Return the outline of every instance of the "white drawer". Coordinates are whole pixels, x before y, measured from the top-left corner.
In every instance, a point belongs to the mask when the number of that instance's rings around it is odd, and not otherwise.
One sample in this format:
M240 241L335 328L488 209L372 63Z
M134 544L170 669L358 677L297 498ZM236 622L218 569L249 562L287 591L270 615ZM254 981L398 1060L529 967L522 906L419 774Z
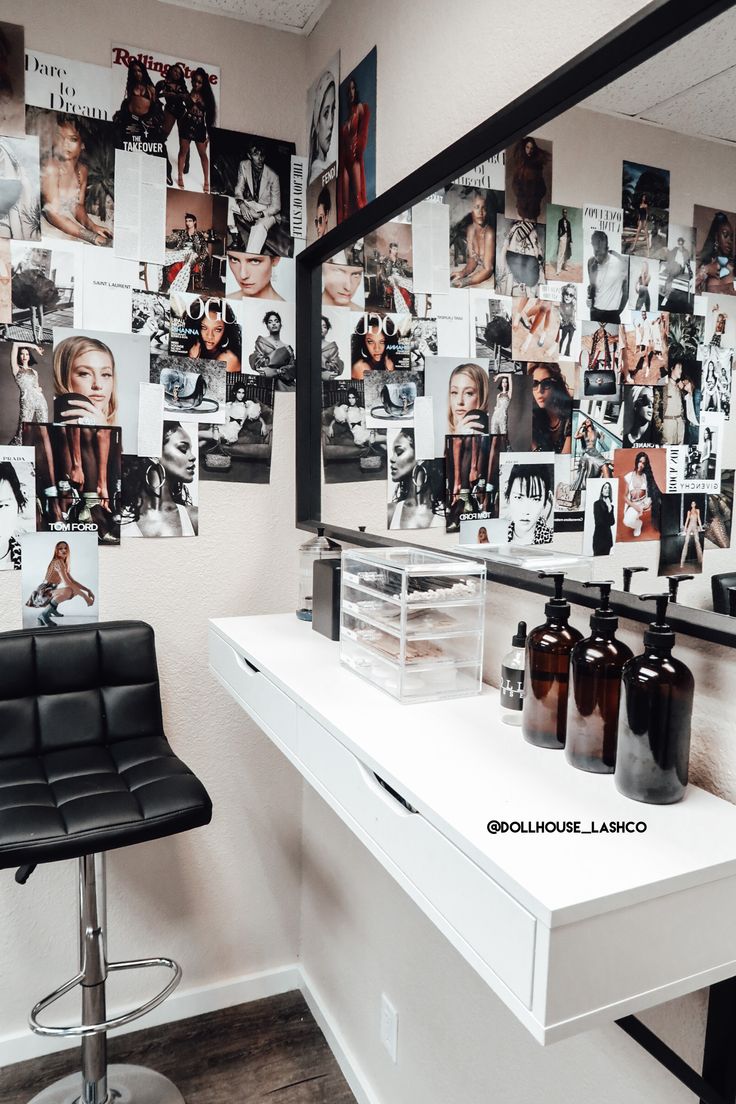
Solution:
M209 657L212 670L229 685L238 700L255 721L277 739L293 750L296 744L296 703L272 683L249 658L237 651L215 631L209 628Z
M531 1008L536 919L417 812L410 812L378 783L374 774L322 726L300 708L298 712L298 759L324 788L328 802L350 827L352 818L420 892L412 898L427 911L422 898L439 913L462 939L452 942L463 953L465 942L527 1007Z

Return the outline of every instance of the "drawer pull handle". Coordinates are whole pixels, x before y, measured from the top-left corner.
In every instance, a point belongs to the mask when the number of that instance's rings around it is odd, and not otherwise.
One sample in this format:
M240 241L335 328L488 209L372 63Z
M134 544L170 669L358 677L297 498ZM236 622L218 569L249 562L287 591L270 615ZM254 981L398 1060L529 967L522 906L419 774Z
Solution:
M412 806L409 802L390 785L375 772L370 772L378 784L398 803L408 812L413 814L417 814L418 810Z
M236 654L237 660L242 669L246 671L246 673L256 674L260 673L259 669L250 661L245 657L239 654Z

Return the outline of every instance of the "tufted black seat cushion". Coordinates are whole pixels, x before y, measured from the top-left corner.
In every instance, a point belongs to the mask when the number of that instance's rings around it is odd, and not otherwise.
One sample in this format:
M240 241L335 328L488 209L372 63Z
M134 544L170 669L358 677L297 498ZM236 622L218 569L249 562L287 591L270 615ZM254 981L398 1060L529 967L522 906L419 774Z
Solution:
M0 634L0 868L72 858L170 835L210 822L212 802L199 780L172 751L163 729L153 629L142 622L111 622L88 626L59 627L52 633L43 628Z

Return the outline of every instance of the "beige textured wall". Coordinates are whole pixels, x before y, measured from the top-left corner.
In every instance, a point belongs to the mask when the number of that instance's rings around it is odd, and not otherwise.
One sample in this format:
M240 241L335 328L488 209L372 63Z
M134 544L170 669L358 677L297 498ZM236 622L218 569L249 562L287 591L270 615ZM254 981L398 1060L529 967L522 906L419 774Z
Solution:
M378 47L377 108L377 190L382 192L646 5L637 0L527 0L520 8L503 0L465 0L455 5L443 0L377 0L362 4L349 0L334 0L308 39L306 77L309 85L325 62L341 48L341 72L346 75L376 43Z
M207 669L206 633L207 617L284 610L296 600L296 570L293 489L294 396L278 395L271 486L201 484L200 537L189 540L131 541L118 548L101 548L100 583L102 617L147 619L156 630L167 730L175 749L203 779L214 801L214 819L209 828L115 853L109 859L111 955L122 958L161 953L180 959L185 973L181 991L215 984L293 962L297 951L301 786L272 745L214 681ZM223 126L301 141L304 110L303 41L295 36L188 11L151 0L66 0L62 3L28 0L21 6L1 0L0 20L24 22L29 46L97 64L109 64L111 42L148 45L169 53L220 64L223 82L221 116ZM14 884L11 871L3 871L0 899L0 1039L24 1032L29 1006L76 970L74 862L41 867L23 889ZM20 627L20 588L17 573L0 572L0 630ZM153 992L157 979L138 977L135 995Z

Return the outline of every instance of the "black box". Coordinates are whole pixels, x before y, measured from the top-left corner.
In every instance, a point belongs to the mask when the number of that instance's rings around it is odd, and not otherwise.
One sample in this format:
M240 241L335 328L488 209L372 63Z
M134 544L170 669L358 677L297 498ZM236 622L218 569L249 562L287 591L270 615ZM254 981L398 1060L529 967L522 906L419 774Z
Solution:
M313 575L312 629L332 640L339 640L340 632L340 606L341 558L326 558L314 562Z

